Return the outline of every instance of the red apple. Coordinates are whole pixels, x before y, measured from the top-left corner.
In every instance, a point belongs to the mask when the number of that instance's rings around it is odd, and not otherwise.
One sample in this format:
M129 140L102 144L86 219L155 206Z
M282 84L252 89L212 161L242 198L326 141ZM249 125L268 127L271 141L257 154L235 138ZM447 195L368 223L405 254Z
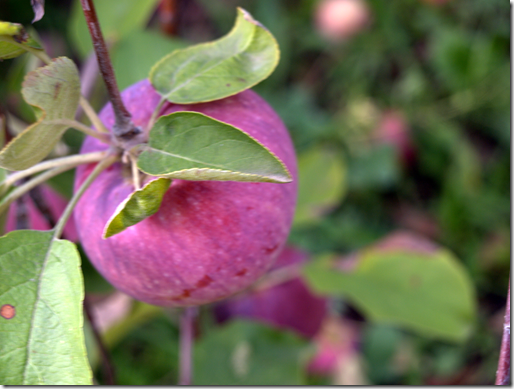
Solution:
M403 114L398 111L390 110L383 113L379 123L372 136L372 141L378 144L388 144L395 148L397 154L400 160L407 166L411 165L414 161L416 152L414 144L411 135L411 129Z
M319 330L323 320L327 314L328 299L313 295L304 283L298 276L290 280L263 290L258 290L229 299L218 304L215 308L215 315L220 322L236 317L246 317L284 328L291 329L309 338L313 337ZM307 260L307 254L297 249L286 247L282 252L272 270L280 269L293 264L299 264Z
M207 103L187 105L165 104L161 111L163 115L182 110L197 111L240 128L266 146L283 161L293 176L294 182L286 184L172 180L172 185L165 195L160 209L156 214L108 239L102 239L103 229L118 205L135 190L126 169L121 163L115 164L101 174L87 190L75 209L74 214L80 240L90 260L102 275L118 289L141 301L160 306L189 306L203 304L225 298L246 288L260 277L272 266L288 235L294 212L297 190L296 180L297 172L294 149L287 130L273 109L253 91L248 90L225 99ZM161 98L148 81L144 80L125 90L121 96L135 124L145 128L153 111ZM106 145L93 138L86 138L81 153L107 149ZM101 112L100 117L108 129L114 125L114 115L109 103ZM93 169L94 164L77 168L75 187L79 186Z
M53 222L57 222L67 204L67 200L47 185L43 185L38 188L41 194L50 214L53 218ZM34 230L48 230L53 227L36 206L29 195L25 195L22 199L23 203L26 208L27 222L27 228ZM18 212L18 203L14 202L9 208L5 229L6 233L16 229L16 220ZM63 233L63 237L74 242L78 241L77 233L73 219L70 219L66 225Z
M322 0L318 2L315 12L315 19L316 26L320 34L331 41L337 42L346 40L360 31L369 23L370 17L370 13L365 0Z

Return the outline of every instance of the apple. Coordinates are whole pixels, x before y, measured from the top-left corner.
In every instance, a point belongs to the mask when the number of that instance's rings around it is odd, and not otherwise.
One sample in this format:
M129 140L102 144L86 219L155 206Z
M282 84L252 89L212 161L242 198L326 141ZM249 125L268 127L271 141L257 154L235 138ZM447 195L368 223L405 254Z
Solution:
M47 207L53 223L57 222L67 204L67 200L47 185L41 185L38 189L40 190L40 194L44 202ZM28 194L20 198L26 208L24 211L27 217L27 228L34 230L48 230L53 227L41 211L37 208L32 199ZM9 208L5 227L5 231L9 232L17 229L16 224L20 203L14 202ZM64 238L74 242L78 241L77 233L74 222L71 218L65 226L63 234Z
M367 5L364 0L322 0L317 3L315 14L315 23L318 31L321 35L329 40L336 42L344 41L351 37L366 27L370 20L370 13Z
M214 309L215 315L218 321L222 322L235 317L244 317L264 322L282 328L290 329L306 337L310 338L317 334L328 311L328 299L313 295L299 276L266 289L258 290L231 298L217 304ZM275 270L306 261L308 257L307 253L292 247L286 247L282 252L272 270Z
M295 152L287 130L273 109L253 91L248 90L234 96L208 103L185 105L165 104L159 113L163 115L178 111L197 111L240 128L268 148L283 161L293 176L293 182L285 184L174 180L165 195L159 211L152 216L118 234L106 239L102 238L103 229L118 205L134 191L129 167L119 162L102 172L80 199L74 211L79 238L91 262L105 278L119 290L141 301L160 306L191 306L209 303L232 295L248 287L271 267L286 241L293 217L297 193L297 170ZM135 125L145 128L160 98L148 80L143 80L126 89L121 95ZM89 136L82 146L81 153L103 150L108 146ZM81 184L94 168L92 164L79 167L76 172L75 189ZM108 129L115 123L112 108L109 103L99 115Z

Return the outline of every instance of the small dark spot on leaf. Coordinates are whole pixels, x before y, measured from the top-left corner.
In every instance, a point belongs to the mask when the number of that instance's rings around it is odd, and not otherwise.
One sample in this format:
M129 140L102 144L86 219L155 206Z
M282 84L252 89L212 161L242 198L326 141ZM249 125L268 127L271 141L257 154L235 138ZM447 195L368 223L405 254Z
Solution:
M243 269L237 272L236 275L237 276L243 276L247 273L247 269L245 269L247 268Z
M62 83L59 82L54 85L54 91L53 98L56 99L62 86Z
M236 80L243 83L246 83L246 79L239 77L237 77Z
M228 83L227 82L226 87L230 87L231 85L232 84Z
M207 275L206 275L196 283L196 285L198 288L202 288L208 286L213 281L212 278Z
M16 312L15 307L9 304L4 304L0 309L0 316L4 317L3 318L8 320L13 318L16 314Z

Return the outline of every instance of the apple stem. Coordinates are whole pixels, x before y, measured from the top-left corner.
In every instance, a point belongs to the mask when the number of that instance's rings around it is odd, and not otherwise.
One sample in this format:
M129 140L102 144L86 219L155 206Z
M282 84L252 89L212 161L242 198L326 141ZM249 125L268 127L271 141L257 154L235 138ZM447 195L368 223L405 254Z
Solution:
M197 307L185 307L181 313L180 322L180 340L179 349L180 353L179 380L178 385L191 385L192 381L192 351L194 339L194 323L197 312Z
M115 116L115 123L112 130L114 135L122 144L133 139L143 131L140 128L135 126L131 119L131 115L123 103L116 80L114 72L105 41L102 33L94 5L92 0L81 0L81 4L92 40L97 59L100 72L105 83Z
M510 279L507 297L505 316L503 329L503 333L498 366L496 377L495 385L510 385L511 380L510 379L511 362L510 341L511 334L510 329Z

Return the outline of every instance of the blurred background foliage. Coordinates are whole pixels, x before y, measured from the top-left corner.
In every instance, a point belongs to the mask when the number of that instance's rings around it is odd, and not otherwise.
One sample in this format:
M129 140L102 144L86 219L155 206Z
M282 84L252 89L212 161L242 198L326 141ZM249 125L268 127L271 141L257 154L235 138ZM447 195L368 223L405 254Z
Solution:
M202 307L198 320L194 383L202 384L468 384L493 384L496 370L510 267L510 4L505 0L113 0L95 2L121 89L147 76L150 66L173 49L222 37L232 26L237 5L246 9L275 35L281 49L281 62L270 78L253 88L273 106L289 128L298 154L300 174L298 209L288 244L306 252L311 259L303 274L311 292L328 296L329 313L317 335L309 338L262 321L234 320L220 326L212 306ZM178 350L177 310L165 310L140 303L114 292L82 254L87 298L105 343L118 384L173 384L177 381ZM0 0L0 18L32 28L51 56L67 55L75 60L83 72L83 90L98 110L105 104L106 94L91 57L91 45L77 0L47 0L45 17L30 27L33 16L29 1ZM0 113L8 118L9 130L13 136L35 117L18 92L25 73L40 65L33 57L27 55L0 63ZM89 356L98 383L110 383L107 365L88 322L86 330ZM78 151L83 137L70 130L54 153L60 155ZM337 363L327 370L312 368L312 357L329 348ZM64 197L71 193L72 175L66 173L50 183ZM384 238L398 235L409 238L393 240L393 256L384 249ZM334 275L333 263L351 268ZM417 282L425 287L410 294ZM435 265L427 265L427 255Z

